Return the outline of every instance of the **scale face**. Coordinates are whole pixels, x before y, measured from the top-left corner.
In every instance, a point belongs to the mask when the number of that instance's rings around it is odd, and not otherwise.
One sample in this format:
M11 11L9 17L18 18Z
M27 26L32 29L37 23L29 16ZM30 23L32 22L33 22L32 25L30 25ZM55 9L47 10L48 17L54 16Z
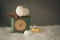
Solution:
M18 31L24 31L27 26L27 25L26 21L22 19L18 19L15 23L14 26L15 24L15 29Z

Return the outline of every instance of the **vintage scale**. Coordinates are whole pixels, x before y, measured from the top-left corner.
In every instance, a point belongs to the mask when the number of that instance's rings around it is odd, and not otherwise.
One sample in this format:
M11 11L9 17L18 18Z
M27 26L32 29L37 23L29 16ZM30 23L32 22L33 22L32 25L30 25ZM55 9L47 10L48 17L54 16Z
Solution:
M9 14L9 15L11 18L11 22L12 32L18 32L22 33L26 30L29 30L30 24L30 16L28 15L24 15L24 16L20 14L16 14L21 12L17 10L20 10L21 8L20 9L18 8L22 6L18 6L16 10L16 13ZM28 13L26 10L25 13ZM23 10L23 12L24 12L24 11Z

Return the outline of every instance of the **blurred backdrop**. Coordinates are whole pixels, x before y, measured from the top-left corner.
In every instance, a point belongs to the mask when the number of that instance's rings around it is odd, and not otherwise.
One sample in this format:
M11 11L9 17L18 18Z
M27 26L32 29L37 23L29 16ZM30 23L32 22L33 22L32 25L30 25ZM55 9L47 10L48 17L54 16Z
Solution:
M60 25L60 6L59 8L60 5L59 0L0 0L0 26L10 26L10 22L11 24L10 19L7 15L6 17L6 15L11 12L11 13L15 12L17 6L19 5L23 5L25 7L29 8L30 10L31 21L31 25L41 25L39 26L44 25L53 25L57 24Z

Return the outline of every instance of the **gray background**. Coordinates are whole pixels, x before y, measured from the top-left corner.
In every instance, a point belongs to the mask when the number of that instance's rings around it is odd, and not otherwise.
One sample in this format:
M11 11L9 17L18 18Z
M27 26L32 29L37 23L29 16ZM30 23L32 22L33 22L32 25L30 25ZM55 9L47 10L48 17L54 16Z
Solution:
M59 26L60 22L60 5L59 0L0 0L0 26L10 26L10 19L7 15L6 17L7 13L11 13L15 12L16 7L19 5L23 5L25 7L29 8L30 10L31 21L31 25L53 25L58 24Z

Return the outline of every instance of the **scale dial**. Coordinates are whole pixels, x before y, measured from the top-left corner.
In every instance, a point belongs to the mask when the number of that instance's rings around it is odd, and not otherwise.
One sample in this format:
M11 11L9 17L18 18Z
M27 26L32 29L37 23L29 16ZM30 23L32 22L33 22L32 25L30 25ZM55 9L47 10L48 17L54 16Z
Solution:
M18 19L15 23L15 29L18 31L24 31L27 26L26 21L22 19Z

